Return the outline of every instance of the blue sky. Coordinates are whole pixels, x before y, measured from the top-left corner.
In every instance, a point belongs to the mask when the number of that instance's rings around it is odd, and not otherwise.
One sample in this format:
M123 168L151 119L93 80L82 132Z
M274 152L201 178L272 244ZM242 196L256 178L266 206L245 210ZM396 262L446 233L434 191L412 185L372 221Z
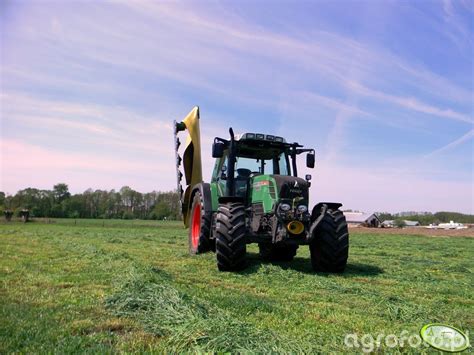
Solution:
M474 5L473 0L441 1L320 1L304 2L282 1L165 2L139 1L94 2L4 1L0 6L1 54L1 190L12 194L24 187L52 188L56 182L67 182L73 192L81 192L88 188L116 189L126 184L139 191L168 190L175 188L174 159L171 122L183 118L195 104L200 106L205 171L211 172L210 145L214 136L225 135L230 125L237 131L254 131L278 134L316 149L317 165L313 172L312 201L331 200L340 201L348 208L370 211L425 210L453 210L474 213L473 167L474 113L473 101Z

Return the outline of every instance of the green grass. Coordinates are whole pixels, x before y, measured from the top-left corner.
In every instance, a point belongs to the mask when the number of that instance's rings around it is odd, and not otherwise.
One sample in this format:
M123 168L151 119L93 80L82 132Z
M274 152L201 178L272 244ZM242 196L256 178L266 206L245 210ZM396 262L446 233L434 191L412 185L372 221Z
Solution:
M264 263L259 260L255 244L249 247L249 267L240 273L220 273L216 269L214 253L190 257L187 251L187 233L178 222L77 220L57 220L52 223L0 224L0 352L54 352L171 351L312 352L347 351L343 338L347 333L370 334L375 337L380 333L400 335L403 330L415 335L425 323L444 322L472 332L474 323L473 300L474 238L438 238L413 236L352 234L348 269L342 276L311 272L308 247L301 247L293 263ZM415 352L405 346L394 351Z

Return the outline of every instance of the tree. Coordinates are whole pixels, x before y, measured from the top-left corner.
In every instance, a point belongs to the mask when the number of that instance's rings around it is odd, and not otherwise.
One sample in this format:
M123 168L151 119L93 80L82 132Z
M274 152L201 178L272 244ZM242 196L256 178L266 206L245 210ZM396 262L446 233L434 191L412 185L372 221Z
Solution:
M56 203L60 203L71 196L69 192L68 185L64 183L59 183L53 186L53 196L55 200Z
M133 198L133 191L130 187L126 186L123 186L120 190L121 200L122 198L122 204L125 208L127 210L132 210Z
M394 221L394 225L399 228L402 228L406 226L406 224L404 220L402 219L397 219Z
M161 220L165 218L166 216L167 220L172 215L172 211L169 204L164 201L161 201L156 204L152 212L152 218L155 219Z
M66 217L73 218L83 218L88 217L87 210L86 212L86 207L83 194L76 194L72 196L68 199L64 201L63 200L64 205L64 209Z
M111 213L111 217L114 218L121 218L123 213L122 200L120 192L116 192L112 189L109 195L109 206Z

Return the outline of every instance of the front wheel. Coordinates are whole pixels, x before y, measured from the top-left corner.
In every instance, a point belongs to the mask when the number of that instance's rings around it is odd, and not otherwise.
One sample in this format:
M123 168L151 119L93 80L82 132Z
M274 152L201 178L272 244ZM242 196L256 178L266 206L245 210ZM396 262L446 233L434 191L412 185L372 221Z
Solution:
M221 204L218 209L216 220L216 248L217 266L220 271L234 271L243 269L245 267L246 247L246 238L245 209L243 204L234 202Z
M206 252L211 250L210 232L211 220L211 215L205 212L203 199L199 191L194 194L191 210L190 217L188 241L189 243L189 250L191 254L197 254Z
M309 245L311 256L311 260L312 266L315 271L342 273L346 267L349 250L349 236L348 229L345 217L340 210L332 210L328 209L324 217L314 232L315 234L313 242Z

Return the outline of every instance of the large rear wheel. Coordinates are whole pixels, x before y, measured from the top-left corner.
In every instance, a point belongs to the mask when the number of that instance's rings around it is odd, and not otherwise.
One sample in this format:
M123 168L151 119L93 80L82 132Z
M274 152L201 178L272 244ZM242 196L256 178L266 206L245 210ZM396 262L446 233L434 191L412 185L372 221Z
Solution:
M203 253L211 250L210 232L211 220L211 214L205 212L204 202L200 192L199 191L195 193L192 204L190 216L188 242L189 240L189 250L191 254Z
M322 220L314 232L315 234L313 242L310 245L311 261L313 269L317 271L340 273L343 272L346 266L349 252L349 236L348 229L345 217L340 210L332 210L328 209Z
M220 271L234 271L243 269L245 267L246 247L246 237L245 210L243 204L234 202L221 204L218 209L216 220L216 248L217 266Z

